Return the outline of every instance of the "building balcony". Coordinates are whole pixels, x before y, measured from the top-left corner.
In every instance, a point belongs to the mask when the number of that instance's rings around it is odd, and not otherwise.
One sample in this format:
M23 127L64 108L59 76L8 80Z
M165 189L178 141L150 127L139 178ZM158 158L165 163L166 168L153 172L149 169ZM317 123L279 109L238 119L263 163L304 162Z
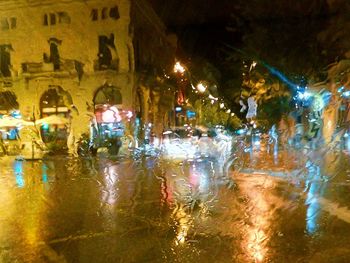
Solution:
M54 63L36 62L28 62L22 63L22 76L27 77L47 76L54 77L64 77L75 76L77 75L76 62L73 60L64 60L59 63L59 68L55 70L55 67Z
M29 73L33 74L37 73L50 72L54 71L54 68L52 63L45 63L39 62L41 63L29 62L25 62L27 63L22 63L22 72L25 73Z

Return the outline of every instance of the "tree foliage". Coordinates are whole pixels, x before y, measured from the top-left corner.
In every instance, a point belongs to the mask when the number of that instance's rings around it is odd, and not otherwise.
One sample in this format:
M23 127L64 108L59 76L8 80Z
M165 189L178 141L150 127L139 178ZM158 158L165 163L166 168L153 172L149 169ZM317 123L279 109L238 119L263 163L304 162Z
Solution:
M222 125L233 129L237 128L241 125L241 121L236 115L232 116L231 115L231 114L220 108L218 103L212 103L208 100L204 100L198 99L195 103L195 107L198 113L199 111L200 115L200 121L201 121L200 125L202 125L206 126L210 128L214 127L217 125Z

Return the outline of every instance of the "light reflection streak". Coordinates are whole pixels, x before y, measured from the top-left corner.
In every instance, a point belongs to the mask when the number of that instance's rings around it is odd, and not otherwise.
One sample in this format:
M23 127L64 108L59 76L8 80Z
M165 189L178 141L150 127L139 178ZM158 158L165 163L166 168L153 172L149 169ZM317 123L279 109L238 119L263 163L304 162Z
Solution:
M13 190L7 182L8 175L13 175L6 172L11 171L11 167L7 165L9 164L0 159L0 212L1 210L0 217L0 241L8 240L8 237L12 230L8 225L8 221L13 221L13 214L17 213L15 211L17 204L13 194L14 192Z
M22 220L20 222L17 226L23 234L24 240L29 247L26 247L34 253L38 253L38 243L44 239L42 230L46 228L47 223L45 215L47 206L46 193L47 193L43 184L38 182L40 180L43 171L40 171L40 164L36 163L32 164L31 168L28 167L28 163L24 161L18 161L16 160L13 167L16 178L17 186L23 188L20 193L24 195L26 201L25 204L15 204L19 206ZM16 200L16 196L12 196L12 200ZM35 172L31 169L35 166Z
M194 164L190 167L189 174L189 181L192 186L201 196L204 195L208 194L210 186L210 180L208 170L209 170L207 166L206 167L206 162L203 162L198 165L199 164ZM211 167L210 171L213 168Z
M269 193L270 189L273 189L275 183L272 178L267 177L269 176L258 175L253 178L247 178L243 183L239 185L241 189L250 201L252 207L248 210L249 220L251 222L245 225L245 230L247 234L244 241L242 243L243 250L256 262L260 262L264 261L269 250L267 245L270 235L273 222L273 215L276 208L272 209L271 204L276 203L279 205L280 200L275 198L272 194ZM260 188L255 191L254 188Z
M45 183L49 182L48 181L48 177L47 172L48 168L44 162L42 165L42 181Z
M308 171L308 177L306 181L307 197L305 203L307 205L306 218L306 229L309 234L313 234L317 232L318 228L318 220L321 210L321 206L319 202L319 197L323 197L327 182L322 179L321 171L320 166L315 164L311 162L307 162L306 167Z
M188 233L192 224L193 220L192 216L188 213L186 211L187 208L182 204L178 204L178 207L174 210L173 217L177 223L175 224L177 225L175 243L177 246L185 243Z
M17 161L17 159L14 163L14 172L17 186L20 188L23 188L25 185L25 181L23 177L23 161Z
M167 196L171 196L174 198L173 203L173 212L171 217L174 221L175 229L175 235L174 243L176 246L185 245L187 242L189 233L194 226L194 223L198 220L202 221L208 219L210 211L208 203L210 204L213 193L211 187L210 179L213 174L211 169L214 169L211 162L202 160L197 162L198 161L187 162L182 166L181 170L176 177L173 177L175 181L169 180L168 192L170 190ZM176 179L180 174L189 179Z
M110 205L114 205L117 199L117 193L118 187L117 189L116 185L118 181L118 174L116 170L116 166L112 165L111 166L107 166L104 170L105 187L105 191L102 192L102 197L103 203L106 203Z

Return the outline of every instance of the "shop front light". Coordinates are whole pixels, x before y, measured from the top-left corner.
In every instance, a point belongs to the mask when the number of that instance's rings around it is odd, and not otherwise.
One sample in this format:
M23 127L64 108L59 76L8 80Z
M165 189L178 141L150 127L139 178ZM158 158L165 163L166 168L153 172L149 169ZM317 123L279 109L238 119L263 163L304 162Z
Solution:
M182 111L182 107L175 107L175 111L177 112L181 112Z

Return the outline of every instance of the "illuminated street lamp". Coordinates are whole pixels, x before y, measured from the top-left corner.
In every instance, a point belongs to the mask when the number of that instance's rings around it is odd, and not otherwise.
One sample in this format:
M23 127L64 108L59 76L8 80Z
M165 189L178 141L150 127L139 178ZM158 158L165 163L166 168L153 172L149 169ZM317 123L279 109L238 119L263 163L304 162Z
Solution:
M179 63L181 62L176 62L174 66L174 72L177 73L183 74L185 72L185 68Z
M200 83L197 84L197 89L200 93L204 93L205 92L207 88L204 84L200 82Z

